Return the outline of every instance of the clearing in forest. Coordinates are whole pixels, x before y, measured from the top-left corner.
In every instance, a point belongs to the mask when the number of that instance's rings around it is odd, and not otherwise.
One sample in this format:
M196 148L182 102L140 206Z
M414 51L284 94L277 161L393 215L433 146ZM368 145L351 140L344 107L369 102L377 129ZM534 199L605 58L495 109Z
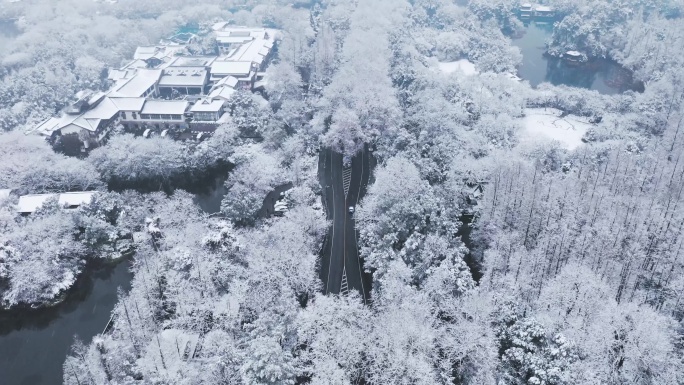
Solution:
M578 116L570 115L561 117L561 111L553 108L530 108L525 110L525 116L521 118L522 130L520 137L521 143L544 140L550 140L560 142L563 147L569 150L573 150L583 144L582 138L591 125L586 119Z

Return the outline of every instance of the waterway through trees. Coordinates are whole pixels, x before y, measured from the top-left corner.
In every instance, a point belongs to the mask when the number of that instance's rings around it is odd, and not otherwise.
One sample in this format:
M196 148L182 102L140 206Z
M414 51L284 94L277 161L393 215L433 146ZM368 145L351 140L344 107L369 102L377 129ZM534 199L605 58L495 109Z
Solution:
M132 277L128 260L116 263L97 266L89 266L73 288L68 292L64 301L54 307L39 309L16 309L0 312L0 382L4 385L53 385L62 383L63 362L76 338L88 343L95 335L103 332L117 301L117 289L128 290Z
M643 84L634 80L631 72L613 61L605 59L591 59L587 63L571 64L562 59L546 55L546 41L551 37L553 30L553 24L548 22L539 22L531 21L522 33L512 37L512 44L520 48L523 55L523 63L518 69L518 75L529 82L531 86L535 87L541 83L548 82L557 85L565 85L595 90L603 94L615 94L624 92L628 90L643 91Z

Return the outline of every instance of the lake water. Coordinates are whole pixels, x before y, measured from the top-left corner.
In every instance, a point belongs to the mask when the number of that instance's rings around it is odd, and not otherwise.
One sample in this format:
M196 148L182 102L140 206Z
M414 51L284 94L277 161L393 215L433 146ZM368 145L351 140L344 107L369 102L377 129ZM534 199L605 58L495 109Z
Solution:
M51 308L36 310L8 311L0 312L0 385L60 385L63 379L63 365L76 336L86 344L90 342L92 337L102 332L106 326L117 301L117 291L119 287L128 291L132 277L128 261L122 261L115 265L110 265L94 269L87 269L82 275L63 302ZM212 185L207 186L202 193L196 194L196 202L205 212L214 213L220 211L220 202L226 191L224 184L226 177L217 177Z
M0 37L4 37L11 38L18 36L20 32L15 23L14 20L0 19Z
M221 203L228 191L225 185L226 177L217 177L212 185L206 191L195 194L194 202L206 213L211 214L220 214ZM268 218L274 215L275 211L275 203L281 198L281 194L289 190L293 187L292 183L288 183L275 187L273 191L269 192L264 199L262 206L256 214L257 218Z
M20 34L20 30L16 26L13 20L4 19L0 19L0 47L4 47L9 46L12 41ZM0 52L0 57L4 56L2 52Z
M227 188L225 186L225 182L227 179L227 175L221 175L216 177L211 185L201 191L196 192L194 201L203 211L210 214L214 214L220 212L221 202L227 192Z
M555 85L563 85L592 89L604 94L614 94L623 92L630 89L639 90L639 85L634 83L630 72L612 61L597 59L581 65L568 65L565 61L545 55L546 48L545 43L551 36L553 28L552 23L540 23L530 22L523 35L512 38L513 45L519 47L523 55L523 64L518 69L518 76L528 81L534 87L543 82L549 82Z
M86 271L63 303L52 308L29 311L15 311L0 313L0 385L55 385L62 384L63 375L62 367L76 335L87 345L96 334L101 333L109 321L111 312L117 301L117 288L129 289L132 276L127 260L117 264Z
M475 219L473 215L463 213L459 219L463 225L459 229L456 235L461 237L464 244L469 250L464 257L464 260L469 268L474 280L479 283L483 273L482 261L477 258L474 252L475 245L471 237Z

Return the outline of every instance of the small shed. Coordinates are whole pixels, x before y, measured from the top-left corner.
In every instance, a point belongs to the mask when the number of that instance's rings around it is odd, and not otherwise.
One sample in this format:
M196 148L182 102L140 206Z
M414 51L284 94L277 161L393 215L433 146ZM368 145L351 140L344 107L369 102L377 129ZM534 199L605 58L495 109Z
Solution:
M33 194L21 196L17 205L17 211L22 214L30 214L42 207L44 203L53 198L57 198L59 205L67 209L73 209L91 202L93 197L98 192L94 191L87 192L73 192L58 194L53 193L43 194Z
M75 192L63 193L59 195L58 201L60 205L66 208L76 208L82 205L87 204L92 202L93 196L98 193L94 191L88 192Z
M484 182L477 181L479 182L467 183L465 191L467 192L466 198L466 202L471 205L477 205L484 195Z
M58 196L58 194L31 194L29 195L25 195L20 197L17 206L17 211L22 214L29 214L34 212L44 205L44 203L50 199Z

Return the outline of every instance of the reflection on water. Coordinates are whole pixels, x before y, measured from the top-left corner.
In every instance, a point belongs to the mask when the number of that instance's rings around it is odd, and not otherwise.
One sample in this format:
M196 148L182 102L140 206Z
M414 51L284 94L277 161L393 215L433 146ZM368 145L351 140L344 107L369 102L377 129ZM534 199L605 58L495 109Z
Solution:
M202 190L196 193L195 198L195 203L197 203L204 212L211 214L218 213L221 207L221 201L227 192L227 188L225 186L225 182L227 179L227 175L218 175L213 181L211 185L207 184Z
M566 85L591 89L604 94L614 94L623 92L627 90L640 90L638 85L633 81L631 73L614 62L608 60L598 59L582 64L569 64L563 60L545 55L546 49L546 41L551 37L553 25L549 23L539 23L532 22L527 26L525 33L512 39L513 44L519 47L523 55L523 63L518 70L518 75L529 82L533 87L543 82L549 82L555 85Z
M123 261L114 266L108 266L85 272L63 303L52 308L36 310L0 312L0 385L53 385L62 383L62 366L76 336L87 343L97 334L102 332L110 319L110 315L117 301L117 288L129 289L131 278L128 261Z

